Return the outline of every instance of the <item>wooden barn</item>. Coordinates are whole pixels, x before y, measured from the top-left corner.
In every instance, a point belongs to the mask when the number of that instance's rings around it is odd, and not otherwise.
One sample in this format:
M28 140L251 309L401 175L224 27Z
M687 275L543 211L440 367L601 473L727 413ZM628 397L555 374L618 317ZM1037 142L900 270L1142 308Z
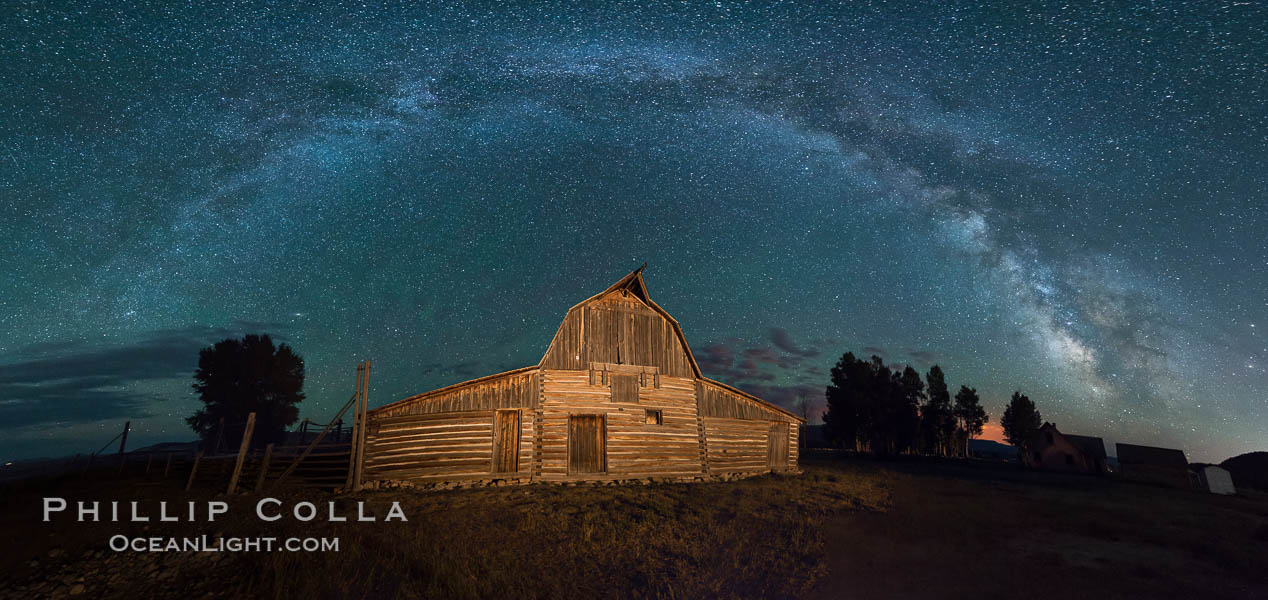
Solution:
M1191 483L1188 462L1182 450L1116 443L1118 461L1124 478L1137 481L1156 483L1182 488L1189 487Z
M538 364L433 390L367 411L363 481L437 482L499 480L514 482L706 478L797 470L799 416L732 387L704 377L677 322L649 297L640 267L605 290L570 308Z
M1054 424L1046 422L1042 425L1029 445L1029 451L1022 456L1022 462L1028 466L1045 470L1102 474L1108 472L1105 448L1102 438L1061 433Z

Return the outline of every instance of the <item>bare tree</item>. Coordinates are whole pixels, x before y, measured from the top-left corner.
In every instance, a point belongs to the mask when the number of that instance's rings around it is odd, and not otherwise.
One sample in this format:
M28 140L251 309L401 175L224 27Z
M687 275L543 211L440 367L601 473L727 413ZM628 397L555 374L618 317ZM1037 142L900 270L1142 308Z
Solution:
M805 427L809 420L811 405L809 401L804 394L800 394L795 406L803 419L803 423L799 427L798 437L799 447L804 449L806 447L805 436Z

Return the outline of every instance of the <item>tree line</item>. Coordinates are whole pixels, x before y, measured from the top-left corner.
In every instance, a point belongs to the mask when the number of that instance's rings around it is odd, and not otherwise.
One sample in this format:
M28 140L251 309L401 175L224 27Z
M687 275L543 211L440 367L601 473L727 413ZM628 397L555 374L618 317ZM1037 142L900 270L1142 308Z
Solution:
M824 419L828 436L839 447L867 450L877 454L918 453L942 456L963 456L968 454L968 441L981 433L989 418L982 406L976 389L962 385L952 399L942 368L933 365L923 378L910 366L897 370L885 365L880 357L873 355L869 361L858 358L848 351L831 370L831 381L825 392L827 407Z

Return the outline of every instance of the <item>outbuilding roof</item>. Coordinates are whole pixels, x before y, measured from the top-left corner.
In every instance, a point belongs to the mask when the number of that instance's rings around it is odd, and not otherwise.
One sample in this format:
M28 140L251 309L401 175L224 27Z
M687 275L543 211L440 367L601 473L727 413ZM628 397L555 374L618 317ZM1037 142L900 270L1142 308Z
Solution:
M1107 457L1104 443L1102 438L1098 437L1061 433L1067 440L1085 454L1092 458L1104 460Z
M1182 450L1119 443L1116 444L1118 461L1122 464L1169 466L1188 469L1188 462Z

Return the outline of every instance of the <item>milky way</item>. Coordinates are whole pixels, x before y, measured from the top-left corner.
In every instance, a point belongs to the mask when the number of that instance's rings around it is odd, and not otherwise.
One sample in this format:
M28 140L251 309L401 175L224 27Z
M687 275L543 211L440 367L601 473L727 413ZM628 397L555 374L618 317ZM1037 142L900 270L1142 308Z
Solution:
M192 7L19 3L0 19L0 276L0 458L92 451L132 419L139 444L192 437L181 421L197 404L189 388L198 348L225 336L267 331L293 345L309 364L303 415L327 420L352 392L355 363L374 360L374 405L483 374L537 363L566 309L643 263L652 297L680 321L707 374L788 406L801 395L820 403L828 369L845 350L919 368L941 363L951 384L977 386L994 421L1011 391L1021 389L1064 431L1184 448L1192 459L1215 460L1268 446L1268 168L1268 13L1258 1L1032 9L926 7L910 12L861 4L635 4L594 9L429 4L413 8L284 8L208 1Z

